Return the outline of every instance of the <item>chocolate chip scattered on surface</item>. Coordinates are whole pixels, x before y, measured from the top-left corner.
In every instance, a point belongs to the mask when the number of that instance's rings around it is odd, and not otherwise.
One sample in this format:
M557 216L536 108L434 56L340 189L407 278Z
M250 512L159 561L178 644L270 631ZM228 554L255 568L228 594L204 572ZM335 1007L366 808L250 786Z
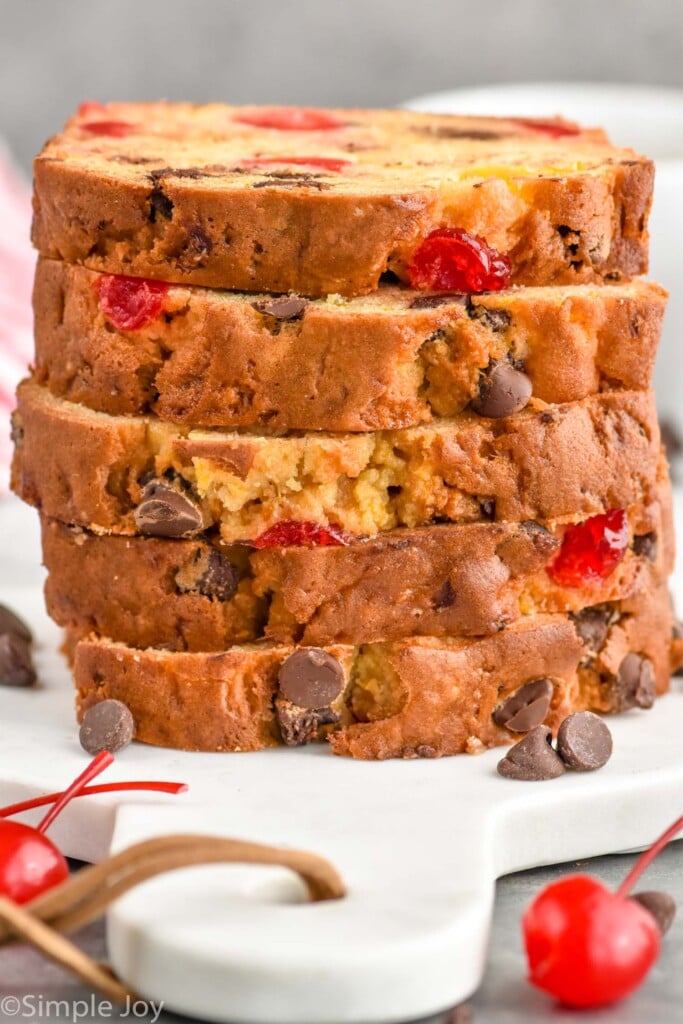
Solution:
M603 767L611 757L613 744L611 732L603 720L597 715L589 711L580 711L569 715L560 725L557 740L557 751L566 765L577 771L592 771Z
M20 688L32 686L36 681L36 673L33 666L29 644L18 635L8 632L0 636L0 685Z
M85 712L79 733L79 740L84 750L93 755L105 750L114 753L122 749L131 742L135 734L135 723L130 709L123 702L113 699L107 699L93 705Z
M662 935L666 934L672 925L677 910L675 901L671 895L662 891L644 891L633 894L630 898L639 903L652 914Z
M29 645L32 641L33 637L31 631L27 625L18 615L5 605L0 604L0 635L10 634L14 635Z
M504 758L499 761L497 768L498 774L506 778L527 781L542 781L558 777L565 773L565 765L553 747L551 730L546 725L537 725L525 737L508 750Z

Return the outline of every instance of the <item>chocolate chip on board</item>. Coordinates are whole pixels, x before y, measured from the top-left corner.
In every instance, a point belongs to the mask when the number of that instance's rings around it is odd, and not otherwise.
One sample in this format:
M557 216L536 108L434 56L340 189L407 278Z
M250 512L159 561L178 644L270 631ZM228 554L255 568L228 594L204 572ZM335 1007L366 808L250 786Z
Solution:
M30 687L36 682L36 674L32 662L28 644L25 640L13 633L6 633L0 636L0 685L14 687Z
M32 642L32 634L28 626L10 609L7 606L0 604L0 635L9 634L13 635L28 644Z
M577 771L591 771L603 767L611 757L613 746L611 732L603 720L597 715L589 711L579 711L571 714L563 720L559 728L557 740L557 751L565 764Z
M601 651L607 638L613 613L613 609L597 606L593 606L571 614L575 629L580 639L592 654L596 654Z
M281 736L284 744L291 747L303 746L318 739L319 729L323 726L333 724L339 721L340 715L329 707L314 709L303 708L282 697L277 697L276 702L276 713Z
M655 699L655 682L654 667L651 660L635 652L631 652L624 657L619 667L615 686L618 710L625 710L636 707L647 709L652 707Z
M508 416L523 409L527 405L532 393L532 384L530 379L525 373L506 362L493 362L486 371L480 383L479 392L471 401L471 408L482 417L499 418Z
M345 685L344 671L339 661L321 648L301 648L285 659L280 668L279 677L280 694L300 708L314 709L327 708L342 692Z
M147 535L177 539L191 537L197 534L203 527L203 519L200 507L187 495L161 480L151 480L144 488L141 502L134 511L134 519L140 532Z
M135 732L135 725L131 711L123 702L113 699L106 699L92 706L85 712L79 734L80 745L89 753L95 755L105 750L114 753L128 745L133 739Z
M670 894L660 891L645 891L633 894L630 898L639 903L652 914L655 919L661 935L665 935L671 926L676 914L676 903Z
M309 303L308 299L293 295L286 295L271 299L252 303L253 308L261 313L282 321L299 320L302 316Z
M558 777L565 773L565 765L552 746L552 733L546 725L538 725L508 751L505 757L498 763L497 770L500 775L506 778L528 781L541 781Z
M492 717L495 724L517 733L526 733L543 722L549 709L554 690L552 682L547 678L540 678L526 682L493 711Z

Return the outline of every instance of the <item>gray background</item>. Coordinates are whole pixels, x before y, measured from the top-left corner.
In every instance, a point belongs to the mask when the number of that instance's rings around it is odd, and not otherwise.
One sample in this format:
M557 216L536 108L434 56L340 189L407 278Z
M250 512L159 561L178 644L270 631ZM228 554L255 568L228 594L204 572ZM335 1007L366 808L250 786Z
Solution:
M324 105L391 105L424 92L499 81L566 80L633 82L677 86L682 84L683 3L679 0L342 0L59 0L0 0L0 135L5 135L24 165L82 99L159 98Z

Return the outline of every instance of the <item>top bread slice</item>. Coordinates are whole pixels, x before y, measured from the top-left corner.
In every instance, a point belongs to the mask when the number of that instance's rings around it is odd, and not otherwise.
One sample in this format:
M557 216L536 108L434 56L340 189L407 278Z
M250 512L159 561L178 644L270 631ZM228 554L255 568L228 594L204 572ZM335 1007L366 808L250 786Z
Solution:
M611 146L600 131L585 131L563 121L541 122L375 110L292 111L207 104L86 104L45 147L35 162L34 243L44 255L82 263L95 270L246 291L361 294L374 290L386 270L405 280L414 252L431 230L455 226L479 237L510 260L512 284L582 283L605 277L640 274L647 269L647 221L653 181L653 164L632 151Z

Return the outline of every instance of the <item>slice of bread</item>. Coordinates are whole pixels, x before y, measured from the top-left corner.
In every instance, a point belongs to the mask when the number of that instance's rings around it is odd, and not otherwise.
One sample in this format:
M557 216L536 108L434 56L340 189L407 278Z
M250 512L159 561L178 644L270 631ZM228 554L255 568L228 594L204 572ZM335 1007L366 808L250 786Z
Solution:
M583 131L568 123L426 115L397 110L340 110L291 114L218 105L112 103L103 108L89 103L49 140L34 165L34 244L46 256L82 263L96 270L247 291L361 294L374 290L387 270L405 280L416 249L433 230L453 226L481 238L510 261L512 283L530 285L589 281L614 274L635 275L647 270L647 222L653 182L653 163L631 151L610 146L600 131ZM267 125L284 119L302 130L283 130Z
M79 715L98 701L111 698L125 702L134 714L137 740L162 746L203 751L251 751L286 743L293 746L328 735L334 752L358 758L431 757L481 750L520 737L494 721L494 712L523 685L536 680L549 680L550 702L543 720L554 730L568 713L580 709L611 711L650 706L656 694L668 689L672 654L672 622L668 592L661 588L619 603L599 606L592 614L542 616L521 620L494 636L470 640L420 638L355 647L339 645L326 647L340 676L338 695L324 708L301 707L285 697L279 686L282 665L295 648L272 645L234 647L221 653L183 653L136 649L94 637L72 645Z
M290 522L310 528L334 528L336 540L382 532L400 526L421 526L437 521L581 520L593 514L655 500L660 438L652 392L604 393L576 403L552 406L533 401L522 411L503 419L487 419L472 412L424 426L376 433L287 435L189 431L153 418L108 416L53 397L47 389L29 381L20 386L14 424L16 447L13 471L14 492L49 516L99 532L192 536L216 527L225 542L287 545ZM155 526L147 514L158 490L184 508L180 518Z
M662 503L628 510L628 545L620 562L602 579L590 579L569 587L548 572L560 549L565 527L546 528L537 523L447 525L390 531L372 539L338 547L252 549L206 541L96 535L43 517L43 559L48 572L45 595L50 616L82 637L93 631L134 647L159 647L171 650L213 651L265 637L284 644L366 643L412 636L473 636L497 632L523 616L579 610L593 604L625 598L667 578L673 563L670 490L662 484Z
M34 294L36 354L35 378L58 396L108 414L154 414L167 421L194 428L251 427L291 430L365 431L402 428L461 413L478 394L491 364L511 363L529 377L533 397L550 404L577 401L604 390L649 388L666 300L662 287L641 280L615 285L515 289L477 296L423 294L388 286L365 298L307 301L170 285L156 316L136 329L119 329L102 308L100 293L103 275L58 261L42 259L38 263Z

